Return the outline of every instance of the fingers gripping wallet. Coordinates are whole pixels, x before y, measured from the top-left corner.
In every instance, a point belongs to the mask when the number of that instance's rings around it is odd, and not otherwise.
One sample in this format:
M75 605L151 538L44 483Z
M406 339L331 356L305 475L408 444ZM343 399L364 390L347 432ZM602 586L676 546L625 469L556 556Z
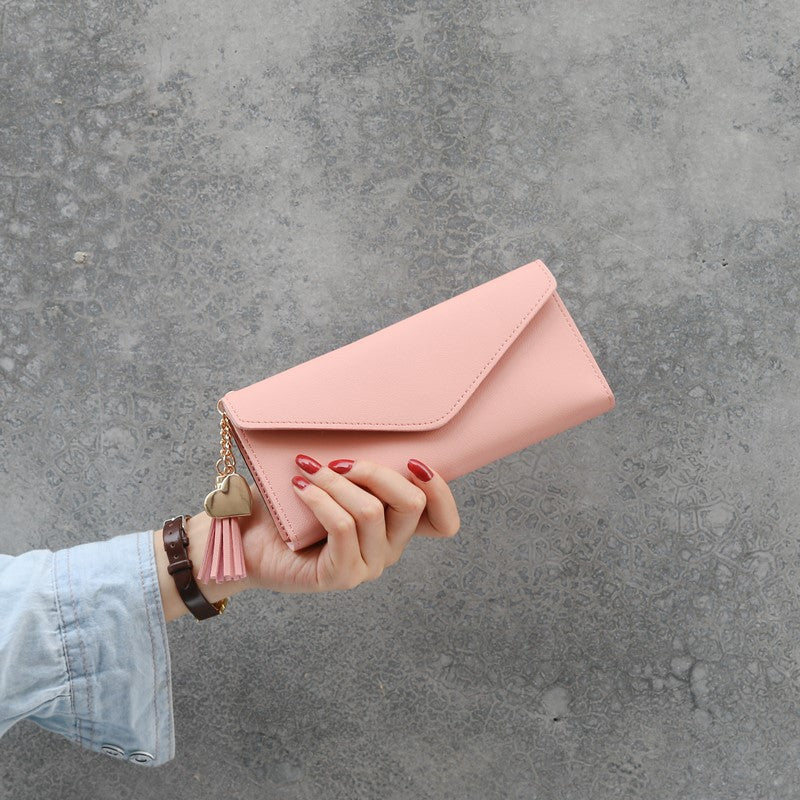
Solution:
M345 345L245 387L225 393L218 404L281 535L289 548L296 551L324 539L328 533L292 488L291 479L296 473L295 454L307 452L323 464L336 458L369 459L405 473L409 457L421 459L449 481L613 409L615 402L611 389L556 290L555 278L541 260L535 260Z

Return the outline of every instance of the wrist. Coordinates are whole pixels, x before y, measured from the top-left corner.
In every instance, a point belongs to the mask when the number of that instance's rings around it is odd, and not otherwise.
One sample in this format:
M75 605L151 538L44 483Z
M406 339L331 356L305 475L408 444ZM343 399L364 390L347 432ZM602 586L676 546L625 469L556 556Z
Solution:
M186 520L185 528L189 543L187 550L188 556L192 564L192 573L200 590L209 603L214 603L226 597L230 597L252 586L249 578L218 583L212 580L208 585L197 580L210 531L211 518L204 510ZM163 544L163 527L153 531L153 543L160 590L165 619L170 621L190 612L179 593L172 575L167 570L169 561Z

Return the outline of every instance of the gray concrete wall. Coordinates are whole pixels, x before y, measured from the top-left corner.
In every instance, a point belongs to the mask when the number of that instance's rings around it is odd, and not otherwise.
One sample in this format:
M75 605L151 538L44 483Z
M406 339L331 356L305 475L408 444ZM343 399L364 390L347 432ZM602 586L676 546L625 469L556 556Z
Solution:
M0 740L0 798L50 798L469 798L796 798L800 779L798 543L798 200L800 16L796 2L412 2L11 2L2 6L0 260L0 543L3 553L62 546L160 526L172 514L199 508L213 474L220 395L329 350L534 259L542 257L617 395L616 410L452 482L463 524L455 540L418 539L379 581L327 596L244 593L217 624L169 623L178 755L168 766L149 771L91 753L25 720Z

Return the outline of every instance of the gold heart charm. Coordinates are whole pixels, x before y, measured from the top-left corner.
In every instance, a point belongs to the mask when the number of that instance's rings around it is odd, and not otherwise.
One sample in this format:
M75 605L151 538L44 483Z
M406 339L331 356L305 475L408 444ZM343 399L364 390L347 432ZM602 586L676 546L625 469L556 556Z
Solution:
M219 485L207 495L204 501L205 511L212 517L221 517L244 516L251 514L251 504L252 496L246 480L242 475L234 472L226 475Z

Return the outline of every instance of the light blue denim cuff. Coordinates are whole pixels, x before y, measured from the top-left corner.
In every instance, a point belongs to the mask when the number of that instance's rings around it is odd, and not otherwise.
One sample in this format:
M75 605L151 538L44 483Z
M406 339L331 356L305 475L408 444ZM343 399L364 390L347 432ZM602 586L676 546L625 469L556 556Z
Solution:
M54 578L56 605L60 619L70 690L48 718L37 717L36 722L64 734L86 748L136 764L158 767L175 757L175 741L170 658L166 622L160 593L153 543L153 529L66 548L54 552Z

